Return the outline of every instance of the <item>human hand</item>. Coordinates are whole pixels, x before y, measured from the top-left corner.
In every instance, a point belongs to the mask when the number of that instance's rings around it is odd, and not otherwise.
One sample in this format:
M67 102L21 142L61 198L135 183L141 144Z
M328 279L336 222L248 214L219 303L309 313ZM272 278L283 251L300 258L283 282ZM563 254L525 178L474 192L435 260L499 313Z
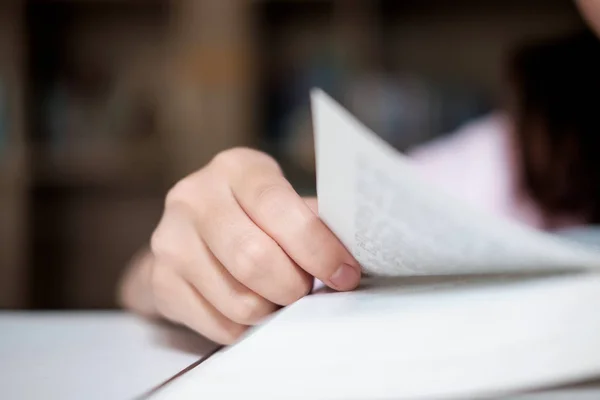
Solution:
M163 216L151 239L151 261L149 283L154 309L162 317L187 326L214 341L225 344L233 343L249 326L256 324L281 306L288 305L310 293L315 277L333 289L342 291L354 289L360 281L360 267L339 241L317 216L315 199L302 199L284 177L277 163L267 155L253 150L240 148L221 152L205 167L177 183L167 195Z

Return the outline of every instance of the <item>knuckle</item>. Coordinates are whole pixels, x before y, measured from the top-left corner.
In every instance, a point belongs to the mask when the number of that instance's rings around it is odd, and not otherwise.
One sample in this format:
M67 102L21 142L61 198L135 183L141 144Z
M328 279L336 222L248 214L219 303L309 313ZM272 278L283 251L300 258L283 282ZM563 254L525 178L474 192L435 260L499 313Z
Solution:
M271 260L271 244L266 240L262 240L255 237L246 237L238 242L235 250L235 254L237 273L243 282L254 281L263 278L267 270L268 265Z
M165 247L163 237L163 232L160 226L152 234L150 240L150 249L153 255L156 257L164 253Z
M259 322L261 318L265 316L265 312L264 301L259 296L251 294L245 294L247 295L240 296L234 304L231 313L230 318L237 323L245 325L254 325Z
M254 194L254 207L257 212L265 215L269 215L273 218L278 218L288 212L289 212L288 196L290 189L282 184L278 183L266 183L256 187Z
M217 339L221 344L228 345L233 344L240 338L247 328L246 326L235 324L233 323L228 326L224 327L220 333L219 337Z
M248 156L251 150L241 147L237 147L229 149L220 152L212 158L211 164L217 167L222 167L228 169L236 169L240 167L243 162Z
M219 179L208 171L200 170L176 183L168 192L165 199L165 210L174 211L184 215L189 218L199 223L206 222L211 216L215 208L218 204L222 192L218 190L207 191L207 188L215 188L223 186L223 180Z
M189 247L185 245L185 241L177 238L170 234L167 229L163 229L159 227L152 235L150 239L150 249L155 258L162 260L162 264L160 268L164 269L167 268L183 271L191 265L193 265L195 260L192 252Z
M250 148L242 147L236 147L219 152L211 161L211 165L217 168L223 168L229 171L237 171L244 170L247 165L252 164L263 163L279 169L279 166L275 159L265 153Z
M198 175L194 174L187 177L183 179L178 182L169 190L165 199L165 207L170 207L178 205L187 205L196 197L197 187L195 180Z
M273 206L283 205L285 199L285 195L289 192L289 188L279 183L267 183L257 186L255 193L255 197L257 202Z
M194 262L193 257L188 247L183 244L183 242L170 235L168 231L160 227L155 230L150 239L150 248L154 256L163 260L164 264L161 268L165 268L169 267L176 268L184 268Z

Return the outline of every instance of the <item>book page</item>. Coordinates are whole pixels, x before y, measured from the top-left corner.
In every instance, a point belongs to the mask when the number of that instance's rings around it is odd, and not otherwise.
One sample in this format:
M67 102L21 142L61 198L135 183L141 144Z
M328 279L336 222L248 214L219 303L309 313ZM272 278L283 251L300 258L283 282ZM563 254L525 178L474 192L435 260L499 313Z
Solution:
M320 216L357 259L365 272L375 275L418 275L505 272L544 270L564 270L600 267L600 256L599 252L494 216L478 209L477 204L465 204L454 196L428 184L410 160L389 146L322 91L316 89L312 94L317 166L317 190Z
M600 299L600 275L576 275L482 280L465 277L403 277L392 284L367 281L355 292L315 294L304 298L278 313L264 325L253 329L239 343L220 352L157 393L156 400L219 399L312 399L347 400L495 398L580 381L600 374L600 314L597 310Z

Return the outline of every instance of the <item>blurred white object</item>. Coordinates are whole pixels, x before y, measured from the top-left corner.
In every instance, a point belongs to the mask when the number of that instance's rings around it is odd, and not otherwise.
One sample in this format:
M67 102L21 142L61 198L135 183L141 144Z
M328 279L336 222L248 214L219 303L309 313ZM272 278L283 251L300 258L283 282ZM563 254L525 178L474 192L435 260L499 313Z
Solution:
M36 313L0 312L0 399L81 400L131 399L141 395L178 373L215 348L215 344L184 330L151 324L133 316L118 312L60 313Z

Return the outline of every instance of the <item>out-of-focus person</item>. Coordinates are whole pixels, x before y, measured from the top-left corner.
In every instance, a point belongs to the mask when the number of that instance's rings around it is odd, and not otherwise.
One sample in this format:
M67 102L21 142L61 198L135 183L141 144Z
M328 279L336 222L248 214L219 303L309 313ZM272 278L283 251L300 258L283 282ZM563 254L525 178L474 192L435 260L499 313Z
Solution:
M508 64L506 109L468 123L456 132L419 147L409 154L428 178L474 204L503 217L510 218L540 229L553 230L600 222L600 120L594 99L600 91L600 40L589 30L520 47L511 56Z

